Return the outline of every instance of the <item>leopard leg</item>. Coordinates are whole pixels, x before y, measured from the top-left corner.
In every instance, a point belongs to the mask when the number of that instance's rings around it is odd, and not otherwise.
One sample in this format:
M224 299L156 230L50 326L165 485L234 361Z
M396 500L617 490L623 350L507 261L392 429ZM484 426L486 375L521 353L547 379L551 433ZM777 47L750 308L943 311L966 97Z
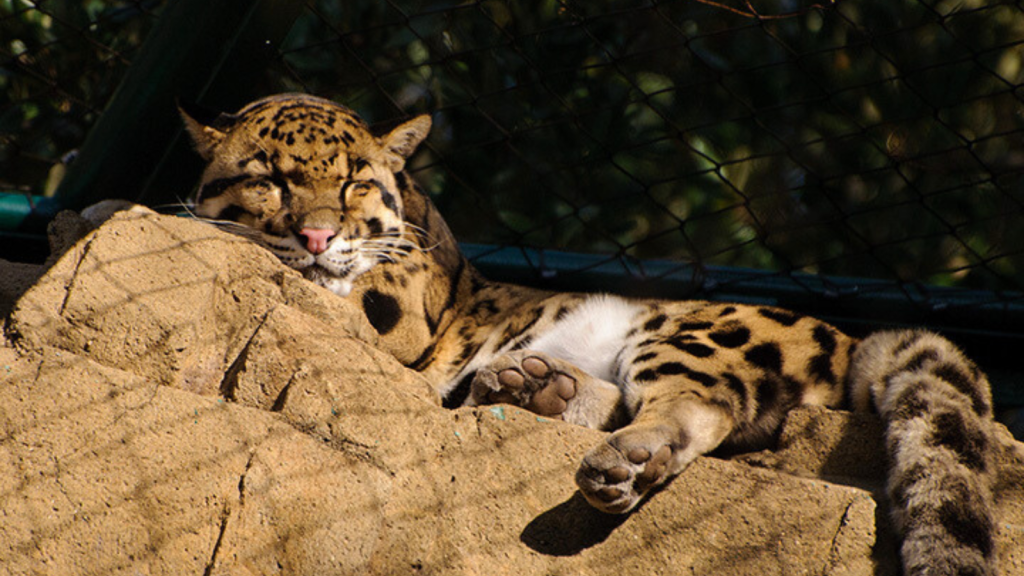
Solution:
M633 423L613 433L603 442L586 454L576 474L576 481L582 493L593 506L605 512L624 513L635 507L648 492L684 470L696 457L713 450L733 431L734 421L728 411L692 393L653 399L643 405Z
M518 350L500 356L476 373L470 389L468 405L480 405L503 403L519 406L540 415L591 428L608 428L614 424L621 404L621 393L615 385L592 376L570 363L542 352L530 350Z

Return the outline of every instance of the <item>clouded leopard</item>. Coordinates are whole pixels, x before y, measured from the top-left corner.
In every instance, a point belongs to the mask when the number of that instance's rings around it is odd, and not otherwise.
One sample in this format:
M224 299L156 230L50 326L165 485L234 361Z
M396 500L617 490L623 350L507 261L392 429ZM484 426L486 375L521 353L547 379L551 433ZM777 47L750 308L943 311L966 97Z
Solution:
M990 509L991 398L987 378L947 340L925 331L880 332L859 341L818 320L778 308L700 301L637 300L614 296L550 292L488 281L464 258L440 214L403 168L432 125L429 116L420 116L378 136L354 112L329 100L289 93L258 100L235 113L206 118L183 112L185 124L207 165L196 197L195 214L261 244L312 281L359 303L389 353L433 382L447 407L507 402L555 419L612 432L582 459L575 479L582 494L595 508L612 513L630 512L647 493L684 470L693 459L720 446L756 448L772 437L788 410L802 403L880 412L887 424L886 442L891 471L888 484L906 574L995 574L994 524Z

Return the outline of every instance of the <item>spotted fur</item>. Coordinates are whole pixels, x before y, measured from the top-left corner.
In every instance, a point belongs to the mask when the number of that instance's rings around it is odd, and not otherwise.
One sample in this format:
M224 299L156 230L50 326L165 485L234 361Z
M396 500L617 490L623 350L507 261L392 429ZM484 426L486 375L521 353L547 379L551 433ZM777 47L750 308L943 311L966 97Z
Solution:
M887 448L892 470L888 484L897 528L904 534L903 555L906 574L996 574L989 483L991 473L990 394L986 377L949 342L936 335L920 331L883 332L859 342L817 319L770 307L695 301L632 300L615 296L555 293L486 281L462 255L438 211L403 170L405 161L427 134L431 120L423 115L377 137L353 111L318 97L291 94L267 98L207 123L182 114L199 151L208 163L198 193L196 214L262 244L314 282L359 302L388 352L432 381L447 407L508 402L556 419L612 432L583 458L575 479L582 493L598 509L619 514L633 509L650 490L681 472L696 457L724 445L742 449L766 445L789 410L804 403L878 411L887 421Z

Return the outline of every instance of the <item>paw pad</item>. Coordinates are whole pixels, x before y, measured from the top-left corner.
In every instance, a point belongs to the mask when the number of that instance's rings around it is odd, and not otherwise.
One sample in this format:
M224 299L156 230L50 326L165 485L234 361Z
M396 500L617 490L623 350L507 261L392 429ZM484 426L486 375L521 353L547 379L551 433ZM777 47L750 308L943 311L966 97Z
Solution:
M668 445L660 447L652 456L646 449L636 449L632 450L627 454L627 458L633 463L638 465L645 464L643 470L637 474L637 483L643 491L648 486L659 481L665 476L666 470L666 465L672 455L672 450Z
M524 356L521 360L509 355L496 361L496 375L493 371L490 377L495 384L485 394L486 401L490 403L506 403L520 406L540 415L559 419L568 406L568 402L576 396L577 384L575 379L563 372L553 368L550 361L535 355Z
M577 474L577 483L588 500L596 507L607 512L621 513L632 509L651 488L663 482L671 475L669 465L674 455L673 448L662 439L643 432L632 434L628 430L623 434L617 434L591 451L585 458Z

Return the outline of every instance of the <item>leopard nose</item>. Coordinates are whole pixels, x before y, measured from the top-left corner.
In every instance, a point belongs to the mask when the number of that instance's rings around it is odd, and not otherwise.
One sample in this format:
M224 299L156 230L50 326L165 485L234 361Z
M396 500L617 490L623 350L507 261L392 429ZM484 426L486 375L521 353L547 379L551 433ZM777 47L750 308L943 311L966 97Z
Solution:
M335 235L335 231L330 229L310 228L303 228L299 231L299 235L305 239L307 250L314 255L320 254L326 251L330 241Z

